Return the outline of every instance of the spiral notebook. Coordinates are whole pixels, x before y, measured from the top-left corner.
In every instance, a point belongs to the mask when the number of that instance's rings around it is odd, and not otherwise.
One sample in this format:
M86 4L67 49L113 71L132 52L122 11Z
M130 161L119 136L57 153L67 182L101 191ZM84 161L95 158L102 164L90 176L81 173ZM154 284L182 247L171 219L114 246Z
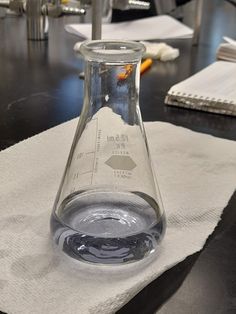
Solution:
M236 63L221 61L217 61L212 64L191 77L171 87L165 99L165 104L170 105L206 111L236 116Z

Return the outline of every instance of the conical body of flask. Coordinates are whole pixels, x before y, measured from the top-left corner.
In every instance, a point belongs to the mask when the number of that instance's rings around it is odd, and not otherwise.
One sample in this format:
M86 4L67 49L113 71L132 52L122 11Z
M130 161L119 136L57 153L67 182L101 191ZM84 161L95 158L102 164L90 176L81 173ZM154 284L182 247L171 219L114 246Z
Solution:
M85 75L84 104L62 181L57 196L51 218L51 229L54 240L61 250L75 259L94 263L109 264L120 264L140 260L156 250L163 236L165 229L165 219L159 191L154 177L139 107L139 69L141 57L144 49L142 44L123 41L92 41L85 43L81 46L81 51L85 58Z

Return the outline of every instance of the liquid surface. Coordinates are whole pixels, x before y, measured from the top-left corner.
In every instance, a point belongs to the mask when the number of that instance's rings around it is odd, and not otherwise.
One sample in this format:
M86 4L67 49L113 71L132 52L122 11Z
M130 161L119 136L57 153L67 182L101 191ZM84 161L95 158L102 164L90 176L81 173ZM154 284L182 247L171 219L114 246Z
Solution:
M165 230L165 219L161 214L158 206L155 201L146 195L141 193L117 192L83 191L81 193L67 197L61 205L57 212L52 214L51 221L51 230L54 241L63 252L76 259L93 263L108 264L121 264L139 260L153 252L162 238Z

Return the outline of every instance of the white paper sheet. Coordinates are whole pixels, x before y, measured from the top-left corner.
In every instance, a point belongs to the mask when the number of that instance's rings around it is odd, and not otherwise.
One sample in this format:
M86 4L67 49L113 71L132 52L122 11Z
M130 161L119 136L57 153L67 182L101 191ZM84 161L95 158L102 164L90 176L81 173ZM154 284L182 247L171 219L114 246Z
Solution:
M182 23L171 17L166 15L159 15L161 16L150 17L132 21L116 23L106 24L102 24L102 39L112 39L135 40L146 40L163 39L192 37L193 31L192 29ZM77 35L83 39L91 39L91 31L92 27L91 24L82 24L69 24L65 26L66 31Z

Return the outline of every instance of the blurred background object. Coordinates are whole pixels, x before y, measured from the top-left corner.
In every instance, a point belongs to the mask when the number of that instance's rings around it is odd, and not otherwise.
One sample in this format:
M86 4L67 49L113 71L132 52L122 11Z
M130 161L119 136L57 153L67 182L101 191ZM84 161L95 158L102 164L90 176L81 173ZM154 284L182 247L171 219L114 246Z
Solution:
M66 15L81 15L85 14L85 10L82 8L72 7L61 4L61 1L57 0L50 2L46 0L0 0L0 7L3 8L8 9L18 15L26 14L27 24L27 36L29 40L46 40L48 37L48 26L49 28L48 20L47 16L54 17L58 17Z

